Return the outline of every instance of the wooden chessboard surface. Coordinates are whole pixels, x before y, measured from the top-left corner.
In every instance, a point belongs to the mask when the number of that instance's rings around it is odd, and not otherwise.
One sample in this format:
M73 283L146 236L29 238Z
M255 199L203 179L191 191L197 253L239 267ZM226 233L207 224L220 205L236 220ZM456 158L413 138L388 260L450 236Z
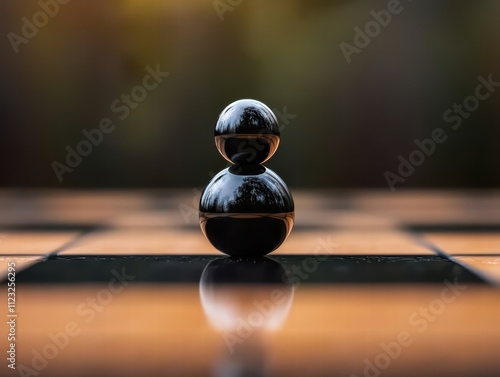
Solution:
M500 191L449 192L445 191L408 191L393 193L382 191L295 191L296 213L295 226L288 240L271 255L313 254L319 240L329 240L336 245L336 254L349 255L444 255L485 275L493 283L500 283ZM209 254L220 255L203 236L198 225L197 205L199 197L196 192L178 190L110 191L7 191L0 191L0 203L3 210L0 214L0 254L4 260L15 258L25 265L53 255L178 255Z
M4 190L0 192L0 260L2 277L6 278L8 263L15 262L17 279L17 371L0 366L0 375L28 375L18 371L21 365L36 371L38 376L128 376L229 375L236 365L252 375L289 376L361 376L379 371L383 376L500 376L500 299L500 191L329 191L293 190L297 222L288 240L269 257L288 267L313 262L312 273L297 278L295 283L284 288L289 301L284 307L278 305L273 315L275 327L252 329L252 335L228 347L227 334L237 327L229 318L224 323L226 304L242 317L255 312L255 303L270 298L266 286L231 286L221 295L199 281L204 264L223 256L203 237L197 221L197 190L82 191L40 190ZM123 291L109 294L109 282L114 276L106 263L121 263L122 259L144 261L133 265L142 278L125 284ZM45 362L34 362L36 353L50 352L53 336L74 325L78 331ZM411 273L425 278L413 283L397 274L397 268L383 270L376 266L395 260L409 264L416 257ZM165 268L156 281L149 279L142 266L154 266L155 261ZM392 358L384 346L405 338L399 355ZM8 350L7 328L2 326L1 351ZM384 280L383 272L378 283L377 271L385 271L396 280ZM333 257L322 269L318 255ZM7 287L3 285L0 300L7 303ZM96 298L100 306L91 307L87 299ZM468 278L460 282L452 281L459 273ZM343 277L336 284L334 274ZM320 277L306 281L316 273Z

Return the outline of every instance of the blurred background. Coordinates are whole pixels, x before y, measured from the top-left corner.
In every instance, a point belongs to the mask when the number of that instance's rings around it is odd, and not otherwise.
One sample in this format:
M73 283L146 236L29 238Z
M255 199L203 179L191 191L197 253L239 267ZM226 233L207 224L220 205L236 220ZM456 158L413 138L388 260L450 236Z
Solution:
M399 155L405 158L416 148L414 140L429 138L436 127L443 128L448 137L414 172L395 187L500 187L500 152L500 88L478 106L456 131L443 118L443 113L476 92L479 75L500 82L500 1L402 0L399 14L393 14L385 27L371 24L372 36L363 48L355 47L356 26L362 30L375 19L371 11L388 10L388 1L279 0L275 1L255 0L73 0L64 5L50 0L1 1L0 14L0 130L1 186L43 187L203 187L212 175L227 165L214 147L213 128L221 109L239 98L255 98L279 112L283 141L276 155L267 164L292 187L388 187L384 174L388 171L398 174ZM58 178L54 171L54 161L66 165L67 146L76 150L78 143L86 139L82 131L98 128L103 118L110 118L115 127L78 165ZM141 86L148 70L157 68L170 74L127 114L112 110L112 104L134 91L142 96ZM358 50L347 57L340 46L343 42Z

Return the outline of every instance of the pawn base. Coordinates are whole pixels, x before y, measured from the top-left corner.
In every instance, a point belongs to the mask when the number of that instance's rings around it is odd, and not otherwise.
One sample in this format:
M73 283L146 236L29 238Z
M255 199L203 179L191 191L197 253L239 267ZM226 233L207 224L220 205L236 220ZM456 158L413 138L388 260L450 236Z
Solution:
M206 213L200 212L200 224L203 232L207 238L215 248L226 254L237 257L258 257L263 256L271 252L280 246L287 237L292 228L294 220L294 212L287 213L237 214L213 213Z

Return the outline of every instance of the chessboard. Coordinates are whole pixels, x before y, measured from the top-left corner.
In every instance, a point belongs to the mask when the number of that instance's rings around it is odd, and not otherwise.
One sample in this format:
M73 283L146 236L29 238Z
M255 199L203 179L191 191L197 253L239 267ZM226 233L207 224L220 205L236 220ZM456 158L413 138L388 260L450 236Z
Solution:
M211 246L200 230L198 219L199 190L1 190L0 195L0 265L3 281L0 296L5 325L1 326L1 350L7 358L0 367L0 376L218 376L500 376L500 294L500 192L488 190L458 191L292 190L295 202L295 228L282 246L265 258L253 260L226 257Z

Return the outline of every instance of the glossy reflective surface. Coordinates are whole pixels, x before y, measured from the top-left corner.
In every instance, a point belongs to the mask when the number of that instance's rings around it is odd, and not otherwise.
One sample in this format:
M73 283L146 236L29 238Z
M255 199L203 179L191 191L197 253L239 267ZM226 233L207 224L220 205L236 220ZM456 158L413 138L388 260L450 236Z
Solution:
M276 330L282 325L289 311L293 298L294 286L287 278L287 274L283 266L278 262L269 258L251 259L229 258L219 258L208 263L203 271L200 281L200 297L203 308L208 320L215 329L226 331L235 331L240 324L238 319L250 317L256 309L254 302L260 302L267 315L259 320L256 327L265 330ZM240 294L246 289L241 286L246 286L250 288L247 294Z
M292 229L294 217L294 212L289 213L277 214L232 214L228 215L212 214L200 214L200 223L204 234L214 247L223 252L229 255L236 256L257 257L265 255L271 252L280 246L285 240Z
M402 332L409 334L412 344L401 347L401 355L380 376L497 377L500 366L497 355L500 342L498 319L500 304L498 293L465 268L445 258L404 255L400 257L304 255L246 259L196 255L130 256L67 256L63 254L17 273L21 321L18 325L18 363L32 369L39 364L33 354L47 354L48 344L68 344L54 358L48 359L39 377L93 376L124 377L202 376L225 377L363 376L367 359L374 364L387 349L392 350ZM68 322L79 330L67 339L63 331ZM433 306L443 298L443 289L447 289L445 307ZM450 292L451 285L456 290L457 297ZM7 347L7 336L1 346Z
M268 358L265 341L267 335L278 331L285 323L293 302L294 286L286 281L286 272L281 264L268 258L255 259L221 258L209 263L204 270L200 282L200 299L205 316L213 329L220 334L224 341L226 350L222 351L217 361L217 376L226 376L230 377L249 376L253 377L268 376Z
M217 148L226 160L235 163L244 165L247 164L259 164L268 160L275 152L279 145L279 136L271 134L262 135L236 134L232 134L230 135L225 135L215 136L215 141Z
M235 256L262 256L274 250L284 242L293 227L294 215L294 203L286 184L272 171L261 166L251 168L234 166L224 170L214 177L202 194L200 202L200 224L204 234L214 247L227 254Z
M228 161L241 164L245 163L252 164L257 164L262 163L269 159L275 152L278 146L280 133L277 120L273 112L264 104L258 101L249 99L234 102L225 108L220 115L214 131L216 145L218 150Z
M179 212L179 203L192 204L192 190L179 191L97 191L1 190L0 243L4 255L0 260L4 280L7 275L7 263L15 261L18 322L16 329L16 370L8 371L6 358L0 376L73 377L203 376L218 377L338 377L352 376L407 377L498 377L500 373L500 290L500 258L498 254L500 214L500 191L463 192L399 191L294 191L295 205L302 210L291 238L268 258L240 260L222 257L198 229L198 213L185 221ZM389 356L403 333L410 337L396 359ZM0 291L4 321L7 322L7 286ZM5 323L0 344L6 355L10 347ZM287 280L278 281L282 268L286 271ZM271 295L275 289L283 290L283 296Z
M212 179L203 192L200 201L199 212L206 213L235 214L238 213L286 213L294 211L294 203L289 190L281 178L274 172L270 169L260 166L252 169L246 168L240 169L236 166L223 170Z
M199 206L199 215L200 225L204 234L214 247L227 254L234 256L262 256L274 250L282 244L292 229L294 220L294 205L292 197L286 185L277 174L261 165L274 154L279 145L279 129L276 117L267 106L256 100L245 99L234 102L225 108L220 115L214 131L216 147L223 157L236 165L222 171L212 179L202 194Z

